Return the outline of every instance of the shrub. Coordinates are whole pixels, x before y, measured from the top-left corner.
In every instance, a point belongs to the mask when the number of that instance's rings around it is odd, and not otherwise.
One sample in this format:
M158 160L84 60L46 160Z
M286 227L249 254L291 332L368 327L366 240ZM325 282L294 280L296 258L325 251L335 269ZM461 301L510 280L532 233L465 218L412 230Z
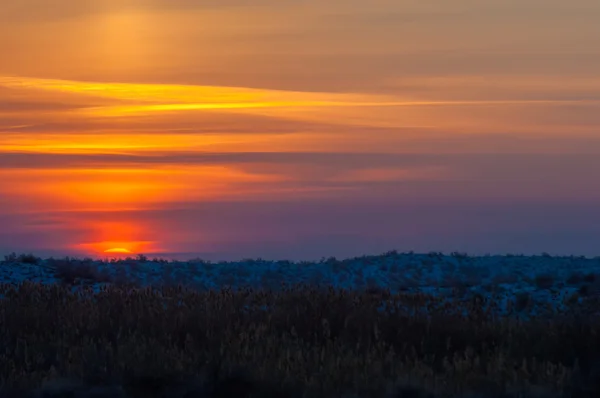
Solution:
M584 279L584 276L579 272L574 272L570 274L566 281L568 284L573 285L577 285L581 283Z
M54 263L55 271L54 276L66 284L73 284L78 280L104 283L111 282L111 278L109 274L100 272L90 264L88 264L81 262L74 262L66 260L59 260Z
M18 258L15 252L12 253L4 256L4 262L11 263L16 262Z
M456 252L456 251L451 253L451 256L456 258L460 260L468 259L469 257L467 253L463 252Z
M585 297L589 295L590 291L590 285L586 284L581 286L580 287L578 290L578 294L583 297Z
M535 283L538 288L543 289L549 289L553 287L554 286L555 278L553 275L549 274L539 274L535 276Z
M492 283L497 285L500 284L513 284L519 281L518 276L512 273L507 273L505 274L499 274L494 276L492 280Z
M35 265L39 263L41 260L37 257L31 254L20 254L17 260L22 263L27 264L31 264Z
M532 304L532 298L530 293L528 292L519 292L516 296L515 304L515 308L518 312L522 312Z

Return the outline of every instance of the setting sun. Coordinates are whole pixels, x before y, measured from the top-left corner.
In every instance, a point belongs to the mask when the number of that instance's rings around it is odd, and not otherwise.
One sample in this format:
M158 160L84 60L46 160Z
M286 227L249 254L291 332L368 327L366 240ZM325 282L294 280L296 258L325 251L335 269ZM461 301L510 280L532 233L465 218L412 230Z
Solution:
M154 240L143 239L149 227L142 222L124 219L120 221L88 220L84 220L81 225L85 228L91 231L85 238L87 242L74 245L74 248L80 251L91 254L108 254L116 256L144 253L154 253L162 250Z
M160 251L155 246L155 242L147 241L98 241L100 242L86 243L76 245L76 248L86 253L104 254L108 254L117 256L122 255L128 255Z
M129 250L125 248L112 248L104 251L104 253L121 254L130 254L133 253Z

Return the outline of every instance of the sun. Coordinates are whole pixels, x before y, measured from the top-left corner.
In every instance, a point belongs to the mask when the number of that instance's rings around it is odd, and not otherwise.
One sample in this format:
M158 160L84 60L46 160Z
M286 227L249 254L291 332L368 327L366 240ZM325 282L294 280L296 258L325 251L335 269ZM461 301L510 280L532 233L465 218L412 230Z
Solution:
M131 254L133 253L129 250L125 248L112 248L105 250L104 253L121 254Z

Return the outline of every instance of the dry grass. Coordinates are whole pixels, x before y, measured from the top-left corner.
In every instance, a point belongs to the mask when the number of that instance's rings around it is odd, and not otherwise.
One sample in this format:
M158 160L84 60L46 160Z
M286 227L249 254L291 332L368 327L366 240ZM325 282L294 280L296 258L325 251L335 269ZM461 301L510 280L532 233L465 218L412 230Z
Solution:
M424 388L437 396L475 395L480 396L517 396L525 390L530 397L541 388L546 396L582 397L598 395L600 385L593 385L600 355L600 322L591 315L600 309L598 298L573 303L569 310L545 318L518 321L510 317L501 318L483 309L483 297L446 303L426 294L395 294L379 289L357 292L301 286L287 287L280 291L232 290L200 292L177 287L159 289L143 288L108 287L95 294L89 287L75 292L68 286L24 283L18 286L0 284L0 377L5 389L29 390L46 384L43 396L102 397L106 396L239 397L261 396L338 397L382 397L391 392L398 397L425 396ZM428 315L412 315L414 308L428 308ZM247 376L236 376L235 369L247 369ZM397 386L407 385L414 385L417 391Z

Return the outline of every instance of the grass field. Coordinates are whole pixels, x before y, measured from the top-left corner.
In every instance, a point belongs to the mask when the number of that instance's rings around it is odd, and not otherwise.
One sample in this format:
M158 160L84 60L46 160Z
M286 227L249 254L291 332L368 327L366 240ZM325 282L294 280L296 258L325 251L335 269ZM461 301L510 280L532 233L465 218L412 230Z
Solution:
M600 294L600 258L537 256L499 256L471 257L461 253L391 253L345 260L327 259L314 263L273 262L254 260L226 263L153 261L143 257L111 261L67 259L39 259L30 255L8 255L0 265L0 343L0 375L5 396L22 396L36 390L49 396L198 397L374 397L451 396L500 397L596 397L600 391Z

